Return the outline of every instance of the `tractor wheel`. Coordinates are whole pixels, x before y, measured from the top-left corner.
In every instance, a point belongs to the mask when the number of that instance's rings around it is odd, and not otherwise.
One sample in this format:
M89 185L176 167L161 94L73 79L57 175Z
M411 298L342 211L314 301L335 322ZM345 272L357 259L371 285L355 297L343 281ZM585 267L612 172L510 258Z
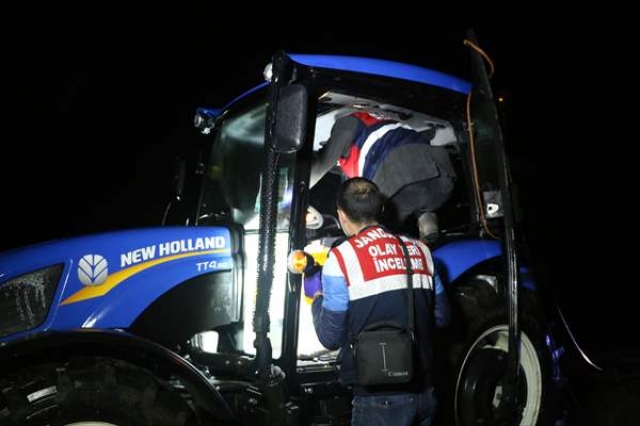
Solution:
M509 396L505 380L507 369L509 335L507 322L495 321L478 328L456 361L457 369L454 375L453 414L456 426L490 425L540 426L552 424L556 391L552 375L550 353L543 338L529 329L521 327L519 381ZM510 397L513 403L509 404Z
M37 365L14 373L0 381L0 426L10 425L59 426L193 426L198 424L194 414L186 400L166 383L155 376L149 371L126 362L109 358L87 357L71 359L63 363Z

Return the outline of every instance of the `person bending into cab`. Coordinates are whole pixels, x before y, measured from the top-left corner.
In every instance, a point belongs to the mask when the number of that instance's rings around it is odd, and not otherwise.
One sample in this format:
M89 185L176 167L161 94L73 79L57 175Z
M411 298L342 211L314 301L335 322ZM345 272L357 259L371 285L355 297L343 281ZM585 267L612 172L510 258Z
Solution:
M374 182L388 201L385 210L384 222L393 229L401 229L406 226L411 217L418 229L421 238L428 243L436 240L439 234L436 212L449 198L453 190L456 174L446 148L430 144L435 135L435 130L425 133L419 132L405 124L372 112L360 111L339 117L332 127L330 137L318 152L312 164L310 181L311 187L329 170L337 164L347 178L364 177Z

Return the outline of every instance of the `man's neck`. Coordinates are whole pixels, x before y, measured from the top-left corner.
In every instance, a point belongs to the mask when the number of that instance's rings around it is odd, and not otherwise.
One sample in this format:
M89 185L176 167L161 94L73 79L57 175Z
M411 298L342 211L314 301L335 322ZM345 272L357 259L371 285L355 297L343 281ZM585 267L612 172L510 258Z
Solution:
M356 235L363 231L366 228L376 226L380 224L377 222L369 222L371 223L357 224L353 224L353 229L357 231L352 235Z

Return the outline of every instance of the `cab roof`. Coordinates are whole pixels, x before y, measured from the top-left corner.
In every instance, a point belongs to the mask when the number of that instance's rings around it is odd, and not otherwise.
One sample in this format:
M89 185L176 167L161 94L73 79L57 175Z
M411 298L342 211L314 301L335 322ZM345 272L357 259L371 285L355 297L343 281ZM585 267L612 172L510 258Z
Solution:
M415 65L392 61L365 57L333 55L299 54L288 54L294 61L309 67L315 67L374 75L405 80L436 86L467 95L471 89L470 83L457 77L427 68ZM228 103L225 108L268 84L265 82L249 90Z
M350 56L295 54L288 55L295 61L301 64L311 67L317 67L370 74L412 81L437 86L464 94L468 94L471 87L467 81L458 78L441 72L419 66L386 60L362 57Z

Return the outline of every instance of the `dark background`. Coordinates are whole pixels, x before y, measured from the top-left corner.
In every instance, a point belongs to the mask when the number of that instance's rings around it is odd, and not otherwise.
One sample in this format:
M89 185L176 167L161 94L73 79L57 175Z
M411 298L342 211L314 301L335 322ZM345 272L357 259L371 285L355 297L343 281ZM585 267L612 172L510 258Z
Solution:
M628 59L615 33L621 25L612 13L566 6L511 6L413 13L409 10L360 11L352 14L324 7L312 17L295 11L253 10L249 6L241 13L216 8L214 4L185 3L178 7L139 3L75 5L43 5L31 2L1 2L2 38L0 185L1 192L0 251L44 240L115 229L159 225L169 196L174 157L203 141L192 125L193 111L200 106L219 107L262 80L262 70L276 48L296 53L346 54L404 61L467 77L468 56L462 44L465 30L473 26L483 48L495 61L494 91L506 97L504 131L519 188L527 238L538 276L549 284L575 334L593 360L605 363L638 356L635 248L640 224L633 209L637 203L633 122L622 119L634 85L623 76ZM292 13L295 19L273 19L269 16Z

